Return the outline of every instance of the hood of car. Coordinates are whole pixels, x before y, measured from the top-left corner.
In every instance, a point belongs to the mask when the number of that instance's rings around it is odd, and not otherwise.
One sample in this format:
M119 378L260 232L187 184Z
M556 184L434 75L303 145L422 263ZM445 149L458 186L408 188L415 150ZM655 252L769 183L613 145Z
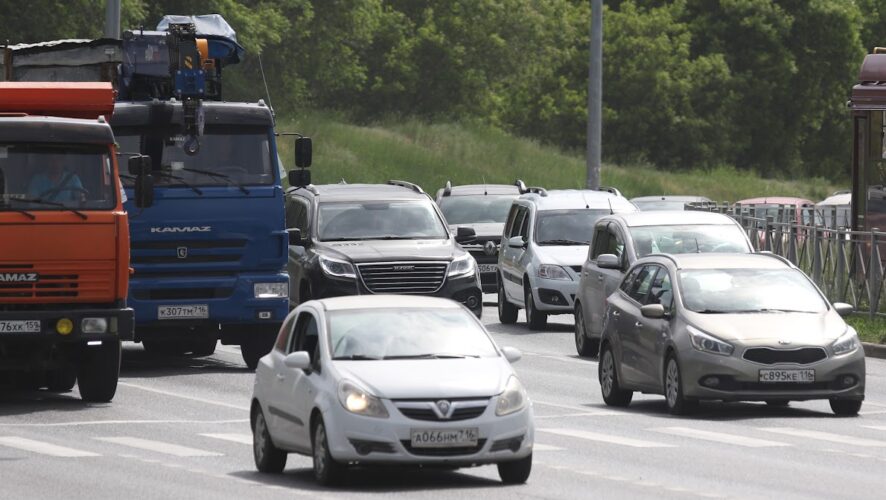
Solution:
M568 266L581 265L587 258L589 246L585 245L559 246L535 245L536 253L539 263L544 264L554 264L564 266Z
M846 325L842 318L832 310L826 313L785 313L707 314L689 313L690 324L725 341L738 341L744 344L788 348L792 346L817 345L824 346L830 344L846 331Z
M502 363L508 363L500 357L488 358L401 360L369 361L336 361L336 368L344 378L352 379L363 385L375 395L385 399L421 399L489 397L500 393L512 372Z
M323 246L340 254L344 257L358 263L363 262L401 260L451 260L455 252L455 247L450 240L371 240L324 243Z

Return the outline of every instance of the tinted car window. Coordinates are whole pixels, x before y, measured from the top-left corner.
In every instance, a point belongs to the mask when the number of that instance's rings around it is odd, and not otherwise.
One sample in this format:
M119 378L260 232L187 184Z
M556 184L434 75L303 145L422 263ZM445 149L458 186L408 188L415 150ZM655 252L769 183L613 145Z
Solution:
M511 195L479 195L475 196L448 196L441 199L439 204L446 220L450 225L487 223L504 223L507 217L509 208L515 196Z
M546 210L538 213L535 229L535 241L540 245L563 245L574 244L589 245L593 236L595 221L601 217L610 213L608 209L604 210L588 209L578 210Z
M638 258L654 253L707 253L711 252L726 253L745 253L750 252L743 229L733 224L702 224L697 225L678 225L646 226L632 227L630 231Z
M647 265L642 268L635 279L632 282L627 292L629 296L641 304L645 304L647 295L651 289L654 277L657 271L657 266Z
M448 237L448 232L429 201L394 201L390 202L376 201L339 203L335 202L323 203L319 204L317 222L320 241L334 241L380 239L444 239Z
M600 226L596 228L592 241L593 243L590 259L595 260L599 255L607 253L609 245L610 234L606 226Z
M628 293L642 268L643 267L639 266L632 269L622 282L620 288L623 292Z
M283 353L287 353L287 349L290 344L290 338L295 320L295 316L292 316L284 322L279 332L278 337L275 343L275 349Z
M306 232L308 224L308 206L307 201L297 197L290 199L286 206L286 224L287 228L297 228L301 230L303 236L307 236Z
M522 225L527 211L525 207L517 205L513 207L514 215L512 219L511 224L508 229L508 234L506 235L510 238L519 235L520 230Z
M652 304L659 304L663 305L666 311L671 310L673 298L673 292L669 275L666 269L659 267L652 284L647 303Z

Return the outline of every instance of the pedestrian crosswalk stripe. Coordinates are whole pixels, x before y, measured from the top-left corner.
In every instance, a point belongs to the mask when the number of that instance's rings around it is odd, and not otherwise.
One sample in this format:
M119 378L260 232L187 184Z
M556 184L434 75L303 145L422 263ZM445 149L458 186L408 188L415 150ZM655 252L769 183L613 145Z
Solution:
M57 457L73 458L86 457L93 457L100 456L99 454L51 444L30 439L12 436L0 437L0 445L21 450Z
M98 437L94 439L102 441L145 450L170 455L181 457L222 456L223 454L192 448L182 446L170 443L133 437Z
M533 451L543 452L554 451L561 451L565 448L543 444L535 443L533 445Z
M777 447L790 446L790 444L781 442L757 439L739 435L695 429L686 427L667 427L663 428L656 428L650 430L657 432L684 437L748 447Z
M203 436L223 440L244 444L251 445L253 444L253 439L251 434L229 433L208 433L199 435Z
M538 431L548 433L600 442L638 448L654 448L673 447L673 445L661 443L621 437L612 435L595 433L587 431L568 429L546 428L548 429L538 429Z
M886 447L886 441L873 440L838 434L834 434L825 432L799 429L786 427L775 427L773 428L760 428L760 430L797 437L826 441L856 446L867 447Z

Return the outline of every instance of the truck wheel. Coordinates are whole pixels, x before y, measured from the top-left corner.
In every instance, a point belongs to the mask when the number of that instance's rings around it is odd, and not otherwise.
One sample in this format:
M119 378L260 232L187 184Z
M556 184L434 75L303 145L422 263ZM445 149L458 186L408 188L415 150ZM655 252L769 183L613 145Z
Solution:
M121 341L106 341L100 346L85 346L78 375L78 386L83 400L89 402L108 402L114 397L119 376L121 355Z
M190 349L194 357L206 357L214 354L218 341L217 331L213 330L214 331L202 332L189 343Z
M245 363L250 370L255 370L259 361L262 357L270 352L273 346L275 338L274 336L266 335L257 332L254 336L247 339L241 344L241 354Z
M77 372L76 367L70 364L64 364L64 365L54 370L48 370L46 380L49 391L56 392L68 392L73 388L77 380Z

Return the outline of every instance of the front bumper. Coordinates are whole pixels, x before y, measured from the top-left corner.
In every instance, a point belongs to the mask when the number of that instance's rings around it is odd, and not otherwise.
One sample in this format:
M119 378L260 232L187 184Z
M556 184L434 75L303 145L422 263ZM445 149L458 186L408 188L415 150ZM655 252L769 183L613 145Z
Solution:
M683 374L685 396L693 398L737 401L781 399L800 400L827 399L831 398L864 400L865 378L865 356L861 347L852 353L839 356L830 355L819 362L804 365L782 363L769 365L751 362L740 357L744 347L736 347L736 352L731 356L721 356L697 351L691 347L679 353L680 367ZM759 381L760 369L813 369L815 373L814 383L768 383ZM719 377L718 387L707 387L701 383L710 377ZM852 377L853 383L847 384L847 377Z
M532 283L532 291L534 298L536 309L543 312L556 314L573 313L574 309L575 297L578 290L578 281L574 280L557 280L542 278L536 276Z
M498 287L498 254L489 255L482 249L470 249L469 252L474 258L478 266L479 270L482 293L497 293Z
M476 275L477 274L454 278L446 278L441 288L429 296L449 298L465 305L479 318L482 312L482 296ZM321 275L314 279L314 298L322 298L353 295L367 295L374 294L363 283L361 279L343 279Z
M412 464L454 466L468 466L504 462L522 458L532 453L534 434L531 405L516 413L502 417L495 416L495 404L490 404L482 415L473 419L449 422L414 420L403 416L390 401L384 401L390 417L384 419L360 416L350 413L338 405L331 411L323 415L332 456L339 462L358 462L368 464ZM411 447L411 429L432 430L463 429L476 427L479 431L478 447L469 449L454 449L436 448L415 449Z
M93 309L66 309L30 311L8 311L0 312L0 321L40 321L40 331L31 333L20 332L12 333L0 333L0 342L67 343L94 341L133 340L133 310L129 308L112 308L104 309L97 308ZM108 330L104 333L83 333L82 328L82 322L83 318L107 318ZM64 336L56 331L56 325L64 318L69 319L73 325L73 330Z
M289 297L275 298L254 298L254 283L289 283L288 273L244 273L212 276L189 275L154 277L149 275L141 276L136 275L131 279L128 303L135 311L135 320L139 333L180 327L195 328L212 326L265 324L278 326L289 312ZM206 305L208 309L207 317L159 319L160 306L188 306Z

